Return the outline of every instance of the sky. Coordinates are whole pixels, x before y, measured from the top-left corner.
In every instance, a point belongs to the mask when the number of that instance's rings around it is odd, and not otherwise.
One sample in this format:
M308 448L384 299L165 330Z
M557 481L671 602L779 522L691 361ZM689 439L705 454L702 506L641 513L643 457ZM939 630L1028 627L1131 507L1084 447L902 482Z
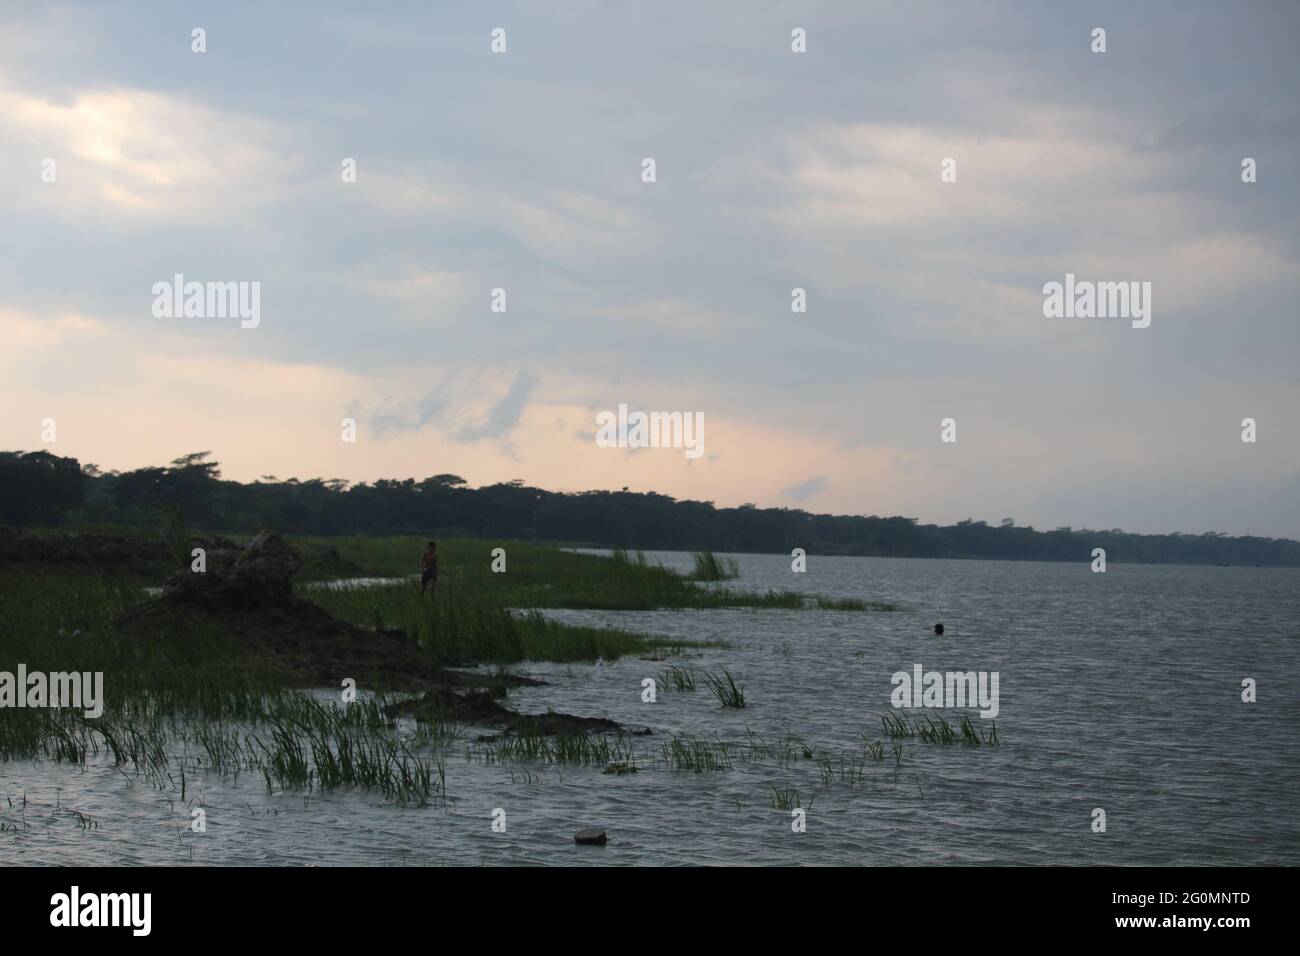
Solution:
M1300 277L1296 224L1300 219L1300 5L1292 3L629 3L0 3L0 449L44 450L121 471L210 450L228 478L405 478L455 472L474 486L515 479L556 491L623 487L718 503L997 523L1300 537ZM703 415L704 453L598 445L596 415L619 408ZM1079 280L1151 283L1151 325L1138 329L1125 317L1045 317L1045 283ZM257 327L227 316L156 315L154 284L186 281L259 283ZM1243 418L1256 420L1256 441L1242 442ZM792 289L804 289L806 312L792 311ZM1256 182L1242 182L1244 158L1255 160Z

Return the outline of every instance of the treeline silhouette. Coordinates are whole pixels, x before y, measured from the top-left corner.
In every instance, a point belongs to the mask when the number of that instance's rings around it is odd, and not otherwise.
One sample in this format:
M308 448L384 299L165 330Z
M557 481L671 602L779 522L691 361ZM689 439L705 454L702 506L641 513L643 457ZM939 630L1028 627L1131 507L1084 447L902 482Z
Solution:
M325 535L412 533L432 537L522 538L631 549L787 553L797 546L812 554L1036 560L1090 561L1092 548L1105 548L1110 562L1300 566L1300 542L1287 539L1224 536L1219 533L1143 535L1121 531L1060 528L1050 531L967 520L951 526L924 525L909 517L815 515L798 509L754 507L716 508L711 502L679 501L663 494L599 491L559 494L512 481L473 489L456 474L350 485L340 480L263 478L252 483L223 480L209 452L186 455L165 466L106 473L94 466L43 452L0 452L0 523L26 528L62 525L160 527L163 509L176 505L191 527L231 532L271 528L288 533Z

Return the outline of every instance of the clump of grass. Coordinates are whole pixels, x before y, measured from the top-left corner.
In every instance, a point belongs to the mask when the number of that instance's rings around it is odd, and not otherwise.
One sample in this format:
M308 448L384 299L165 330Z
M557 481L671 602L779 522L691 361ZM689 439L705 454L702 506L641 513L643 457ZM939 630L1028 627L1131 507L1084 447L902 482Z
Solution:
M943 717L936 720L925 714L923 720L919 719L914 721L915 728L920 741L926 743L951 744L960 740L960 735Z
M909 738L914 735L913 729L906 716L886 713L881 715L883 731L887 737L892 739Z
M988 745L999 746L995 722L988 733L983 733L974 725L969 716L963 716L958 726L954 728L945 718L922 715L909 722L906 716L885 714L881 718L885 734L892 739L910 738L914 736L924 743L943 745L962 744L968 746Z
M278 701L266 715L267 734L255 731L243 734L203 728L197 735L214 767L260 770L269 791L306 788L330 789L345 785L355 785L378 791L399 805L425 806L436 793L445 796L445 761L436 749L429 758L412 751L410 742L388 732L381 699L362 700L343 708L301 694Z
M706 685L724 708L742 708L746 707L743 687L738 686L728 671L724 667L721 678L709 672L704 672L703 679Z
M771 800L772 807L779 810L787 810L801 808L801 796L797 790L791 787L778 788L773 785ZM807 809L811 809L812 801L810 801Z
M613 660L623 656L638 654L654 648L681 647L684 642L612 628L605 628L562 623L546 617L541 611L534 610L516 619L523 641L524 654L526 660L563 662L578 661ZM686 642L689 646L704 646L703 643L693 644Z
M637 550L633 552L622 548L616 548L611 551L610 557L613 561L633 567L643 569L652 566L646 557L643 551Z
M837 780L843 783L855 784L861 783L865 776L865 768L866 758L847 757L843 755L836 756L822 756L818 762L819 773L823 784L828 785Z
M715 771L732 768L731 746L716 738L709 739L689 734L676 735L662 745L661 752L664 762L673 769L692 770L696 772Z
M478 758L489 764L524 762L559 765L624 767L632 769L616 772L634 772L637 758L630 741L621 733L612 739L604 734L581 732L545 735L530 733L501 736L485 741L481 748L468 753L471 759Z
M903 610L901 605L888 602L870 601L854 598L830 598L818 596L814 599L816 608L823 610L844 611L872 611L893 612Z
M768 608L779 608L796 610L805 609L808 605L808 598L796 591L769 589L765 593L750 595L749 600L749 606ZM727 594L727 591L717 591L716 594Z
M302 596L318 604L334 616L364 627L398 628L418 641L436 663L488 662L502 664L531 660L559 662L609 660L662 648L705 647L707 642L687 642L623 630L565 623L546 616L539 610L512 613L490 589L480 592L450 580L440 584L434 597L422 596L416 587L362 586L346 590L316 589L302 592Z
M735 560L715 555L712 551L705 550L692 553L694 569L689 577L693 580L707 582L733 579L739 576L738 564Z
M693 665L681 666L674 663L669 663L666 669L661 673L659 683L664 689L671 689L677 691L693 691L697 689L696 675Z
M989 732L982 735L968 716L964 716L961 721L960 729L962 736L962 743L968 745L977 745L982 744L992 746L999 746L999 742L996 727L996 720L992 720Z
M801 739L787 732L773 739L769 739L746 727L747 743L742 752L747 759L752 760L772 759L778 762L782 767L786 767L801 755L806 759L813 759L812 747Z

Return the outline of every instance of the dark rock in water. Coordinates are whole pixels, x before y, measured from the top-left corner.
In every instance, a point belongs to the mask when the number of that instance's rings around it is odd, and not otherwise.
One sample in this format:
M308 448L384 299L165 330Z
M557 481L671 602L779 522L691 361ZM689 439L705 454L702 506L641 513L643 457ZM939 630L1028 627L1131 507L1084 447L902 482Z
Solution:
M616 733L622 729L621 725L615 721L604 718L586 717L557 712L548 710L545 714L512 714L512 718L506 724L506 732L524 736L546 736L559 734Z
M482 725L494 725L506 723L519 715L515 712L498 704L488 690L469 690L444 684L427 691L418 699L402 701L384 707L385 715L391 717L409 716L432 722L452 721Z
M607 841L606 831L602 829L584 829L576 833L574 838L576 843L582 845L605 845Z
M397 702L384 708L385 715L392 717L415 717L434 722L453 721L481 726L500 726L504 736L542 736L593 733L618 733L624 728L616 722L605 718L585 717L551 711L541 714L521 714L496 702L498 688L462 687L454 685L470 675L454 671L443 671L444 684L425 692L420 698ZM498 735L478 738L482 740L498 739Z

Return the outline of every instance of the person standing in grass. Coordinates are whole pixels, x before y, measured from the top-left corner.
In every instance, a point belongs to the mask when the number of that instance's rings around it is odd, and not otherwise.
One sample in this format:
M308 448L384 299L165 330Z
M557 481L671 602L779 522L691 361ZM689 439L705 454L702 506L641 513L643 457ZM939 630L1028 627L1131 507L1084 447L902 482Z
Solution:
M437 575L437 561L436 542L428 541L427 548L421 559L421 593L432 592L436 591Z

